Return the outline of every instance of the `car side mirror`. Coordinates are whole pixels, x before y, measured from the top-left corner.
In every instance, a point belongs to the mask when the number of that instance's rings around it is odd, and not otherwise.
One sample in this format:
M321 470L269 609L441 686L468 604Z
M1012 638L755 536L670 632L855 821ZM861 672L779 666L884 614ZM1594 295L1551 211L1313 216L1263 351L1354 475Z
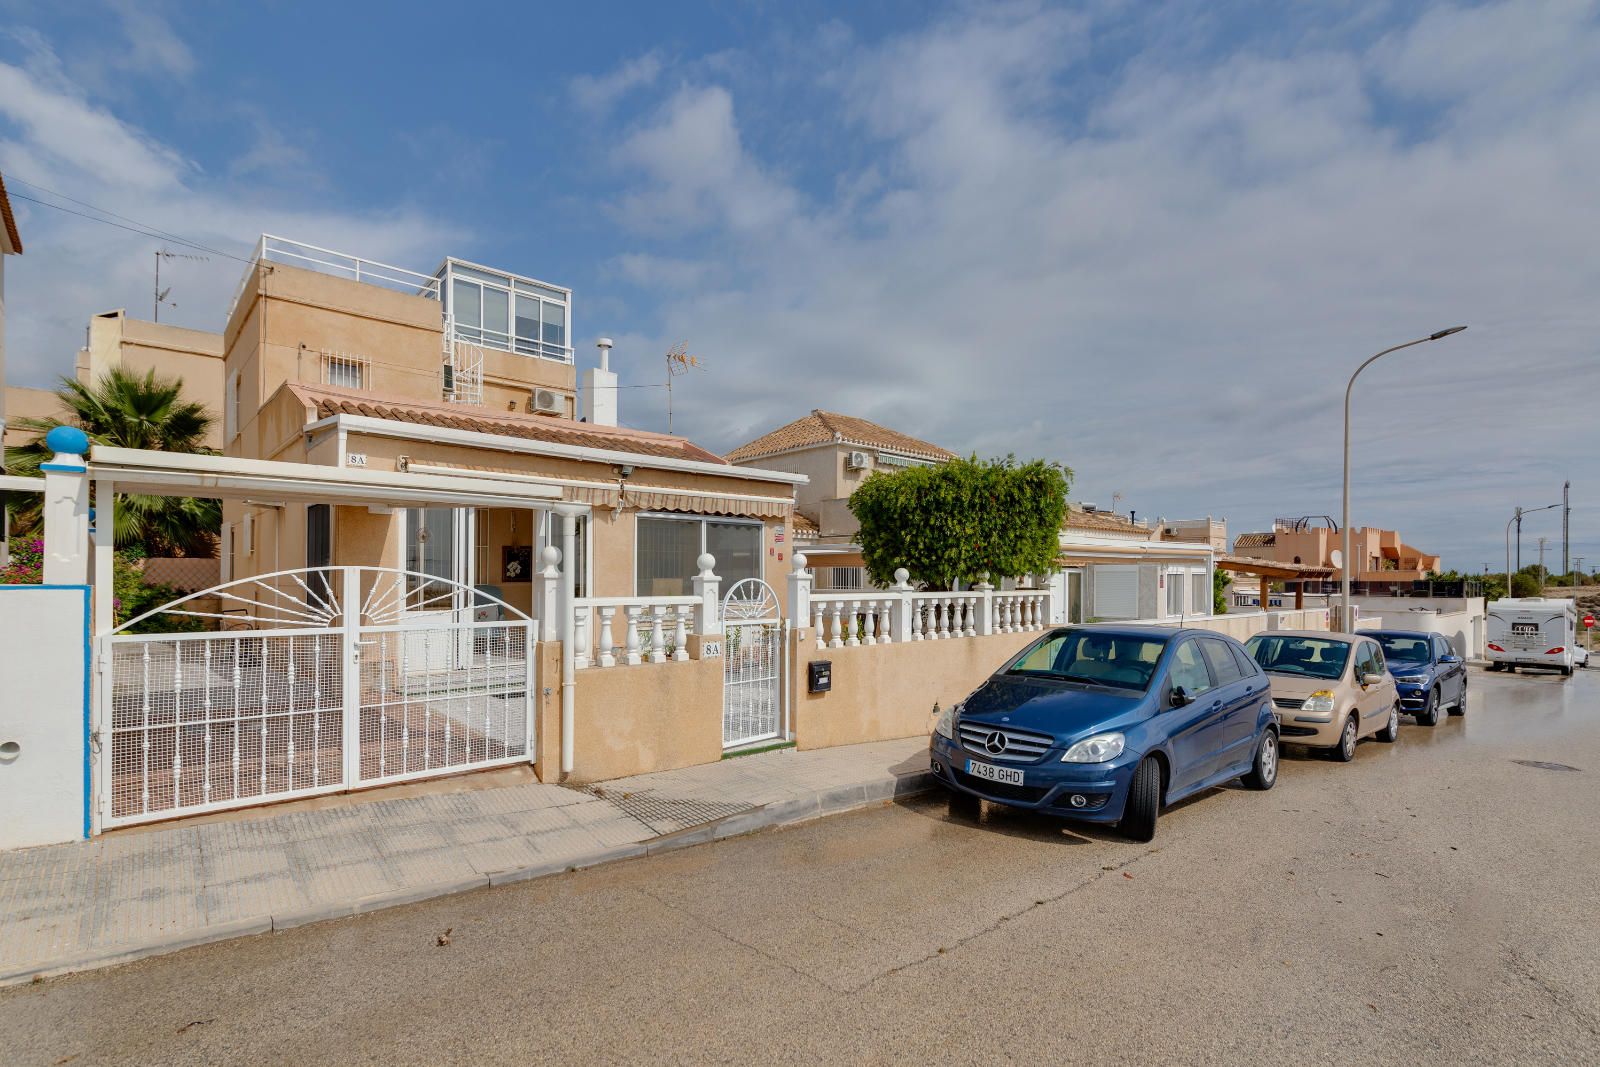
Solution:
M1444 664L1457 664L1462 662L1461 657L1453 654L1447 654L1439 657L1439 663Z
M1369 686L1381 684L1385 679L1384 674L1373 673L1369 673L1363 676L1362 681L1363 686Z
M1173 708L1181 708L1191 703L1192 699L1182 686L1175 686L1170 693L1171 704Z

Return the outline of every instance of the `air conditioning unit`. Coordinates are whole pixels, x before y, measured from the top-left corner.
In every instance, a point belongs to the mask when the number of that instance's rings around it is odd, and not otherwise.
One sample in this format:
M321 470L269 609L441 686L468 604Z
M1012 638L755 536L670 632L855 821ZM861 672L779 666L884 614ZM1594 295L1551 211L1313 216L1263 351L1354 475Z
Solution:
M870 461L868 453L864 451L850 451L847 457L846 468L850 470L862 470L867 469L870 465Z
M535 389L530 394L527 409L530 413L564 415L566 410L565 397L561 394L551 390L543 389Z

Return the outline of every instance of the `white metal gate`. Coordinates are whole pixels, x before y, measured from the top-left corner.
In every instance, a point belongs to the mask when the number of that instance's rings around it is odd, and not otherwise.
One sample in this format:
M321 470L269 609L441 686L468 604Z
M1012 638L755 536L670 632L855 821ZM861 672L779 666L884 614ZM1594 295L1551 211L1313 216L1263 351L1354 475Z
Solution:
M783 728L782 685L784 654L783 630L778 600L770 586L758 579L743 579L734 585L722 602L722 617L725 639L723 741L725 749L779 737Z
M289 571L238 580L187 596L130 621L101 639L98 740L103 826L115 826L530 760L535 755L532 727L536 630L528 616L480 591L420 573L377 568L347 567ZM473 607L486 600L499 605L506 621L473 622Z

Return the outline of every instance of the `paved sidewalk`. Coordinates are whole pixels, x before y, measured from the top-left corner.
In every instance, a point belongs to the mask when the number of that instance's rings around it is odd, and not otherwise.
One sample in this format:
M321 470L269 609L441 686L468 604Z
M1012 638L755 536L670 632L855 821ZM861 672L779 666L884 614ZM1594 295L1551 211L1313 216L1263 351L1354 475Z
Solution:
M0 854L0 985L134 959L196 944L282 928L683 846L843 811L928 788L925 740L916 738L803 753L787 749L609 782L582 790L538 783L332 806L321 810L274 813L270 807L250 818L106 835L91 841Z

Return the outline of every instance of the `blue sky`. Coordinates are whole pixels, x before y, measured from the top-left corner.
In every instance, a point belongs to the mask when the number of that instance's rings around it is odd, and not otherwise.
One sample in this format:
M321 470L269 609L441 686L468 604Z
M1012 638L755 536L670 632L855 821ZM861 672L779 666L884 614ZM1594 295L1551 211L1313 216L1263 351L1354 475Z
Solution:
M1156 517L1225 516L1236 534L1282 515L1338 513L1340 404L1347 371L1376 349L1463 321L1469 333L1388 358L1358 387L1355 521L1393 527L1462 569L1496 565L1510 507L1548 503L1574 481L1574 552L1600 565L1599 485L1578 458L1593 427L1600 284L1600 19L1594 2L1317 5L1099 2L1073 6L767 3L684 5L31 4L0 1L0 165L14 194L52 199L24 180L239 255L265 230L427 272L447 253L573 286L580 361L600 333L617 337L625 422L663 428L662 353L680 339L709 366L677 388L677 428L721 450L817 406L861 414L964 451L1056 458L1077 470L1074 496ZM39 385L68 370L89 314L121 305L148 316L152 240L18 200L27 254L8 271L8 347L12 381ZM215 330L243 264L216 257L169 268L176 304L162 319ZM1560 532L1549 512L1528 523L1526 538Z

